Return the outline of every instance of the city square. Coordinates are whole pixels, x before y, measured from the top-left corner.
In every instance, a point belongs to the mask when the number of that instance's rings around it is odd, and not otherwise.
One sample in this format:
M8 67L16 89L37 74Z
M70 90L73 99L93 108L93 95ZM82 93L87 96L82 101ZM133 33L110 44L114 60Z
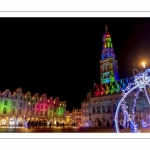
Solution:
M70 57L73 54L69 53L69 47L65 54L66 62L61 56L64 54L57 54L59 48L55 48L52 41L51 48L55 50L49 50L49 53L56 53L52 55L54 59L49 59L48 54L43 54L42 62L33 63L38 59L33 58L35 54L39 60L41 57L41 51L35 53L30 59L26 59L27 55L23 58L25 61L24 67L32 65L31 68L35 67L37 71L40 65L45 72L49 66L50 70L46 74L42 73L35 78L34 74L26 74L23 80L18 79L18 74L14 75L15 81L10 80L6 85L3 81L0 93L0 132L23 133L72 133L132 133L149 133L150 127L150 102L149 98L150 94L150 77L149 79L150 69L149 52L145 50L145 52L133 47L139 43L131 39L136 39L135 30L140 32L138 33L146 36L142 38L144 42L147 41L146 35L149 36L149 32L138 26L142 24L143 20L138 20L134 19L129 21L134 25L134 29L130 24L126 25L132 33L130 41L128 37L129 31L125 32L126 40L130 42L131 47L137 54L135 57L139 59L137 63L130 50L121 52L119 46L117 47L118 36L120 35L119 31L116 31L116 25L113 21L113 19L104 19L101 23L100 36L96 37L97 39L96 51L90 55L87 55L88 59L84 58L84 54L77 60L80 61L79 66L75 63L69 64L69 60L72 61ZM76 78L76 81L72 81L76 88L80 89L80 95L77 91L74 95L75 90L71 90L73 86L69 78ZM75 69L82 65L85 66L80 68L83 72L80 74L78 69L74 72ZM30 85L25 81L31 78L34 84ZM88 77L89 81L84 79L89 72L88 69L92 70ZM91 62L98 66L92 69L93 66L88 68L91 64ZM73 38L74 38L66 28L68 36ZM58 43L62 42L60 45L63 45L63 41L58 38ZM41 39L41 49L45 41ZM60 63L63 63L64 70L60 71L62 68ZM85 32L82 36L86 39ZM109 21L109 25L103 23ZM72 34L76 34L76 32L72 30ZM84 80L84 84L78 85ZM5 80L9 78L4 75ZM80 52L78 52L76 57L79 56ZM88 46L87 38L85 42ZM80 45L80 41L75 44ZM85 59L86 63L81 63ZM147 18L147 24L150 22ZM96 69L98 74L94 73ZM58 33L61 37L63 34ZM91 31L91 35L95 32ZM54 58L60 57L58 60ZM45 45L46 50L48 45ZM46 67L46 64L51 65ZM35 39L36 30L34 35ZM92 45L95 41L91 42ZM62 29L61 32L65 32ZM65 37L69 39L67 35ZM123 41L119 42L123 44ZM98 32L97 29L94 30ZM115 38L115 33L117 34ZM114 47L116 47L116 52ZM119 63L121 67L119 68Z

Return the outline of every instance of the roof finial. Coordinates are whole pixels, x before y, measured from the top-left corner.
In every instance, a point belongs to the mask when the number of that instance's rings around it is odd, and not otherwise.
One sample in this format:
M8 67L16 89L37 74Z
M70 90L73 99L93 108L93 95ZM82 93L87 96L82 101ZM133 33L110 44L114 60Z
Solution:
M105 33L107 33L108 29L107 25L105 25Z

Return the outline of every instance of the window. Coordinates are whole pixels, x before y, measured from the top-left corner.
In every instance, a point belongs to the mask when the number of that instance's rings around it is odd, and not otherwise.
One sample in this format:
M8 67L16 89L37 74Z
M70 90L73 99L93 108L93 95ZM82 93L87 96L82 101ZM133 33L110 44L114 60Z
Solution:
M15 114L15 108L13 108L12 113L13 114Z
M7 105L8 102L5 100L4 105Z
M13 106L16 106L16 102L15 103L14 101Z
M49 113L50 117L52 117L52 113L51 112Z
M20 107L22 107L22 103L20 103Z
M38 109L38 104L37 107Z
M32 112L33 116L34 114L34 109Z
M5 96L8 97L8 94Z
M110 105L108 105L107 112L110 113L111 113Z
M36 116L38 116L38 111L36 111Z
M102 113L105 113L105 106L103 104L102 109Z
M45 106L45 109L47 109L47 106Z
M29 103L27 107L29 110L30 106Z
M93 114L95 114L95 107L93 105Z
M33 104L33 108L35 108L35 104Z
M17 99L17 96L15 96L15 99Z
M3 109L3 114L4 114L8 113L6 112L6 108Z
M36 97L36 101L37 103L37 99Z
M30 97L28 97L28 100L30 100Z
M42 116L43 113L42 110L40 115Z
M22 96L20 98L22 101Z
M100 108L101 107L97 106L97 113L100 114Z
M114 103L113 108L113 113L117 112L116 111L116 105Z
M50 109L51 110L52 110L51 106Z
M22 113L22 109L19 109L19 115L23 114Z
M47 116L47 111L45 111L45 116Z
M43 109L43 105L41 105L41 109Z

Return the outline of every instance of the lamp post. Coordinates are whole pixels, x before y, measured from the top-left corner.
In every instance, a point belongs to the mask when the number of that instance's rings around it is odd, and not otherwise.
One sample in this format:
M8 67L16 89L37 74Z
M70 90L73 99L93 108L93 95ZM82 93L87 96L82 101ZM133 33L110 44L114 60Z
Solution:
M142 67L145 68L146 64L145 62L142 62Z

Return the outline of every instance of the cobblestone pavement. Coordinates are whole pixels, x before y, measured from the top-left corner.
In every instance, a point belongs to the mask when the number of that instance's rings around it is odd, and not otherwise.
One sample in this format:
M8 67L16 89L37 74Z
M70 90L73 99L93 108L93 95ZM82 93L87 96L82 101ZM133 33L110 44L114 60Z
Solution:
M48 128L50 127L35 128L31 127L30 129L23 127L18 128L20 127L13 128L11 127L0 127L0 133L116 133L116 132L115 128L111 127L54 127ZM150 128L143 128L138 130L141 130L141 133L150 133ZM124 128L123 133L130 133L130 129L125 129Z

